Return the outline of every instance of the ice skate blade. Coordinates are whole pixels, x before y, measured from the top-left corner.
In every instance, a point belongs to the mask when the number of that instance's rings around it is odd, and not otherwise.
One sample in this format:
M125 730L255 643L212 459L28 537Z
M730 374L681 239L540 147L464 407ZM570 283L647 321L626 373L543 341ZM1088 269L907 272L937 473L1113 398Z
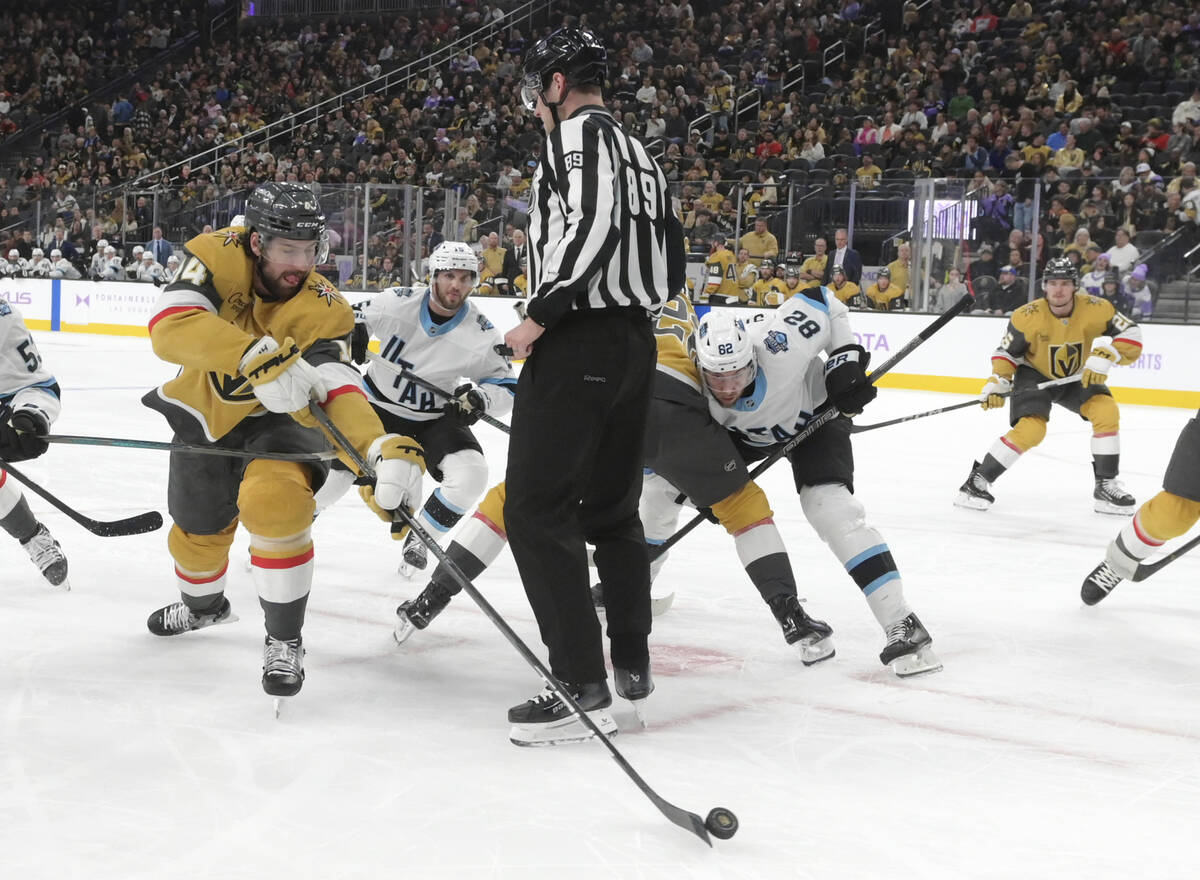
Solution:
M891 665L895 675L904 678L941 671L943 666L940 660L928 645L910 654L900 656L893 660Z
M514 724L510 731L510 741L517 746L526 747L550 746L583 742L594 737L594 733L573 715L554 722L532 725ZM609 710L605 709L588 712L588 716L599 728L604 735L611 738L617 735L619 729Z
M960 492L953 503L957 507L983 511L989 509L992 503L984 499L973 496Z
M641 728L645 730L648 726L648 722L645 707L648 698L643 697L639 699L629 701L633 709L638 722Z
M393 638L398 645L404 644L413 634L417 629L405 614L397 613L397 621L393 633Z
M1137 509L1137 505L1121 506L1109 502L1098 500L1094 500L1094 511L1102 514L1120 516L1132 516Z
M292 698L285 696L273 696L273 707L275 719L280 719L282 707Z
M796 647L802 662L805 666L811 666L834 657L836 653L831 637L826 637L813 642L802 640L796 643Z
M410 564L405 561L401 561L397 570L400 577L411 581L418 573Z

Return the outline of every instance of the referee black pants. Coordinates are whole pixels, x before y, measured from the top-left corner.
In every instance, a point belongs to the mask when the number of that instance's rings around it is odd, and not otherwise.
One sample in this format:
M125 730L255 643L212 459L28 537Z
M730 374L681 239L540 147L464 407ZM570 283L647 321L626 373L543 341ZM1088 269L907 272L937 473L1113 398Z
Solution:
M642 309L570 313L537 341L519 376L509 446L505 518L510 546L548 653L550 671L562 681L579 684L607 680L599 623L591 597L585 542L594 544L596 569L605 587L610 654L614 666L627 667L648 659L647 639L651 626L649 560L637 507L642 485L643 440L654 374L655 346L649 320Z

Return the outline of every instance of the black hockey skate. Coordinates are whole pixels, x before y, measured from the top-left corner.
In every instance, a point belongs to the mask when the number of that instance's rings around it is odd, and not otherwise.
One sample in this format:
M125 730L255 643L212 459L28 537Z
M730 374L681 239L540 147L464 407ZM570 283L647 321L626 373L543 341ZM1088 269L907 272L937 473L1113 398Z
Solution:
M980 473L980 464L977 460L973 465L968 478L960 488L959 493L954 503L960 507L979 510L987 510L994 502L994 496L989 492L990 484Z
M1093 497L1095 512L1115 515L1128 516L1132 515L1136 509L1136 500L1116 478L1104 478L1096 477Z
M887 643L880 655L882 665L891 666L897 676L904 677L939 671L943 668L941 661L932 650L932 638L914 613L910 614L886 628Z
M1081 598L1084 603L1090 606L1098 603L1106 597L1123 579L1122 575L1117 572L1106 560L1096 567L1084 580L1081 589Z
M508 720L513 726L510 732L510 741L519 746L553 745L583 741L594 736L592 730L584 724L548 684L542 692L532 699L511 708L508 713ZM617 733L617 726L610 712L612 698L606 681L579 685L563 682L563 686L571 695L605 736L611 737Z
M66 582L68 571L68 564L59 544L48 531L44 524L38 523L36 531L21 544L44 577L51 585L69 590L71 586Z
M208 626L235 622L238 618L232 614L230 603L227 598L222 597L221 604L214 612L198 612L191 609L182 601L166 606L154 612L147 620L147 625L150 632L159 636L172 636L200 629Z
M300 691L305 677L303 666L304 650L301 637L291 640L278 639L269 635L265 637L262 683L264 691L269 695L276 697L292 697Z
M627 667L614 666L614 682L617 695L631 702L639 721L643 727L647 726L644 710L644 705L647 698L653 691L655 687L651 673L649 659Z
M401 644L409 638L415 630L423 630L449 603L454 593L435 581L431 581L416 598L404 601L396 609L397 620L393 635L397 644Z
M795 595L782 595L772 598L768 603L772 612L778 621L788 644L797 646L803 665L810 666L833 657L836 652L831 639L832 629L827 623L809 617Z

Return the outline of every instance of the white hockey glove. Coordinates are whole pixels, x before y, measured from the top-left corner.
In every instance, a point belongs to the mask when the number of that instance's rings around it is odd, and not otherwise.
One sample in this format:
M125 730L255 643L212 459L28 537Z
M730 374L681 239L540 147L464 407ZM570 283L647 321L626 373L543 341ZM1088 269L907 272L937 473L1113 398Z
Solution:
M475 424L485 413L489 402L486 394L477 384L469 382L455 388L452 399L448 400L444 408L445 414L462 425L467 426Z
M1081 378L1081 386L1086 388L1093 384L1101 385L1105 383L1108 371L1112 365L1120 360L1120 354L1110 342L1105 337L1097 340L1085 363Z
M980 394L981 407L986 410L1004 406L1005 396L1011 393L1012 385L1010 380L993 374L987 381Z
M238 370L251 384L254 394L267 410L277 413L290 413L307 409L310 399L324 402L327 392L318 370L312 365L303 360L302 353L291 337L285 338L282 347L271 336L264 336L252 344L243 355Z
M375 486L365 485L360 487L360 495L375 514L388 523L393 523L393 510L404 508L410 515L420 502L425 464L423 450L413 438L395 434L385 434L375 439L368 450L367 461L375 473ZM401 540L406 536L408 529L392 532L393 539Z

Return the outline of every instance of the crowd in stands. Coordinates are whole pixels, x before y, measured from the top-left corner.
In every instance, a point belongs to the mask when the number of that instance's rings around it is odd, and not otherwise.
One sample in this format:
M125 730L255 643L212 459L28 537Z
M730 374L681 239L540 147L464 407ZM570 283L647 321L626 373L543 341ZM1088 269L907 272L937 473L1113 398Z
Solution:
M609 105L630 130L659 145L694 252L707 256L716 242L751 232L763 219L778 236L788 186L842 188L855 181L861 194L895 194L918 177L961 178L981 213L966 246L937 269L937 281L965 286L985 277L986 308L1002 312L1038 265L1056 254L1075 255L1083 277L1115 271L1117 286L1102 282L1097 290L1152 311L1156 283L1187 269L1147 250L1149 239L1177 231L1194 244L1200 193L1195 164L1200 157L1200 12L1186 3L1107 0L893 3L882 0L820 0L723 3L706 0L604 6L566 0L532 33L512 28L414 79L406 90L366 96L284 136L224 155L215 165L162 170L443 46L514 5L459 2L439 11L372 22L243 20L235 37L170 63L109 105L84 107L65 127L45 134L33 154L5 163L0 180L0 235L20 240L40 211L39 240L51 233L73 243L86 270L101 238L122 250L126 242L147 242L156 218L179 240L198 229L219 203L235 214L250 187L266 178L307 181L324 200L356 183L413 184L428 191L423 229L403 229L396 197L377 190L369 230L347 215L339 229L350 242L369 237L372 262L359 284L375 284L394 275L404 235L416 236L423 250L444 233L472 241L495 231L507 251L540 149L540 125L520 104L515 87L525 46L566 19L597 29L610 47ZM69 0L41 13L37 49L50 23L75 18L53 42L58 62L87 32L98 47L119 39L117 26L87 27L97 14ZM0 81L2 119L29 119L31 78L45 77L46 66L7 60ZM803 227L772 261L800 266L834 230ZM156 194L123 199L115 188L137 179ZM446 218L439 199L446 189L456 190L461 208ZM19 41L25 21L0 15L0 28ZM735 99L754 88L762 100L741 114ZM144 10L145 20L174 29L176 17ZM125 51L143 51L124 16ZM886 301L910 305L904 288Z

